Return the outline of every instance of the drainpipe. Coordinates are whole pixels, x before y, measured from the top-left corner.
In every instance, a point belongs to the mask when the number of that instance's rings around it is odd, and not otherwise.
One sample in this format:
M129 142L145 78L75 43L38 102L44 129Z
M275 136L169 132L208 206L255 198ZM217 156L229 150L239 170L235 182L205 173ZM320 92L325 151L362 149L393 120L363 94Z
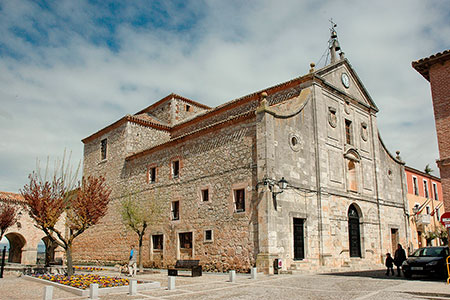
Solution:
M312 95L312 115L314 127L315 149L315 156L316 178L317 200L318 229L319 239L318 238L319 244L319 265L324 266L323 251L323 245L322 218L321 197L320 162L319 148L319 144L318 123L317 118L316 95L316 88L314 84L313 86L314 89Z
M377 161L375 143L375 135L373 125L373 119L372 114L370 111L369 113L371 130L372 136L371 135L373 153L374 159L374 168L375 182L376 200L378 213L379 237L379 247L380 259L383 264L383 250L382 237L381 216L379 198L378 178L377 175L378 174L377 169ZM378 130L377 132L377 138L378 136Z
M404 163L402 163L400 169L400 173L402 192L403 205L405 220L405 231L407 243L408 254L409 254L411 241L408 228L409 220L409 210L408 201L405 195L405 188L406 184L404 182L404 176L405 172L404 167ZM397 151L397 159L400 160L399 151Z

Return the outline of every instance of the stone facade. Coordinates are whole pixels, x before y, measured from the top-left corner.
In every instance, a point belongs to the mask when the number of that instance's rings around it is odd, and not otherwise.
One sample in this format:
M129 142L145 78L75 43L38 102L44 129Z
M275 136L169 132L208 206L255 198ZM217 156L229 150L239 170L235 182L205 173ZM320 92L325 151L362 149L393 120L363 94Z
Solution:
M412 62L412 66L430 82L436 126L440 158L437 162L440 172L442 184L444 200L444 204L446 211L450 211L450 50L446 50L429 57Z
M132 116L128 116L84 139L84 175L104 175L113 191L109 212L99 224L89 229L74 244L74 259L80 261L123 262L127 260L129 245L136 242L137 236L125 229L120 220L120 201L128 188L137 191L140 197L160 197L164 199L165 221L149 228L144 240L143 255L144 265L166 267L178 259L197 258L205 270L224 271L234 269L243 272L255 265L262 271L274 273L274 258L283 259L283 270L380 264L384 253L392 251L392 241L408 244L408 223L404 163L386 150L378 133L376 118L377 108L347 60L343 59L309 74L243 97L211 109L183 97L171 95ZM106 139L106 157L102 157L101 144ZM283 190L277 185L282 178L288 182ZM154 181L150 180L150 170L156 174Z

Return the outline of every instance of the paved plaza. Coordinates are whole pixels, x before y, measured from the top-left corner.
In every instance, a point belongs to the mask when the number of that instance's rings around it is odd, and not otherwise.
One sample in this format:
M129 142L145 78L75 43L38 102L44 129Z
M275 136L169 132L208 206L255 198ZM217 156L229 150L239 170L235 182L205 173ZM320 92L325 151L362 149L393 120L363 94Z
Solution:
M268 275L258 274L257 280L250 279L250 275L238 274L234 283L229 282L229 274L217 274L207 273L200 277L176 276L176 290L168 290L168 276L163 270L160 274L138 275L137 279L155 280L161 282L161 288L140 292L135 296L130 296L126 293L111 294L98 297L102 299L196 299L304 299L325 300L344 299L366 300L429 299L450 299L450 288L444 280L417 278L410 280L400 277L386 277L383 270L347 273L319 274ZM43 299L44 285L15 276L9 275L0 280L0 299ZM88 297L80 297L55 287L53 299L88 299Z

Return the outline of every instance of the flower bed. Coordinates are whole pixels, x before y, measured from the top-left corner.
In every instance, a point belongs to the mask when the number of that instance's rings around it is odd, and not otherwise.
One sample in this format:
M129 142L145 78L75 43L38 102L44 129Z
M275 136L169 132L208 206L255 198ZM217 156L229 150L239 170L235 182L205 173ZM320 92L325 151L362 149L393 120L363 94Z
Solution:
M108 269L98 267L94 267L80 266L75 266L73 267L75 270L84 271L92 272L95 271L104 271Z
M161 287L160 283L155 281L128 279L117 277L103 276L91 274L84 274L82 275L74 275L70 277L62 275L24 275L25 279L39 282L48 285L52 285L80 296L85 296L89 295L91 284L98 284L98 295L105 295L111 293L123 293L129 291L129 280L137 280L137 290L142 291Z
M116 277L102 276L91 274L85 274L83 275L74 275L69 277L62 275L33 275L33 277L46 280L73 287L81 289L85 289L89 288L90 284L94 283L98 284L99 288L125 286L129 284L128 279ZM137 281L141 284L142 282Z

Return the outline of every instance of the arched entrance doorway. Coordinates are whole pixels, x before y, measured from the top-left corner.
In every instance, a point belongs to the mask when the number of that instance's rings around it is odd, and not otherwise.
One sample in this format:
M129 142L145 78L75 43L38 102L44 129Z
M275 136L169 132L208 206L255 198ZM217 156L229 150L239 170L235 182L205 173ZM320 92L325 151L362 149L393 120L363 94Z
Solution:
M48 266L55 263L55 249L57 248L57 244L56 243L52 243L48 237L43 237L39 242L37 248L37 264L44 264Z
M360 231L360 217L358 212L355 206L353 204L349 206L348 215L348 223L349 239L350 257L361 257Z
M22 250L26 243L25 239L21 234L17 233L9 233L4 236L8 239L10 246L8 256L8 262L13 263L21 263L22 259Z

